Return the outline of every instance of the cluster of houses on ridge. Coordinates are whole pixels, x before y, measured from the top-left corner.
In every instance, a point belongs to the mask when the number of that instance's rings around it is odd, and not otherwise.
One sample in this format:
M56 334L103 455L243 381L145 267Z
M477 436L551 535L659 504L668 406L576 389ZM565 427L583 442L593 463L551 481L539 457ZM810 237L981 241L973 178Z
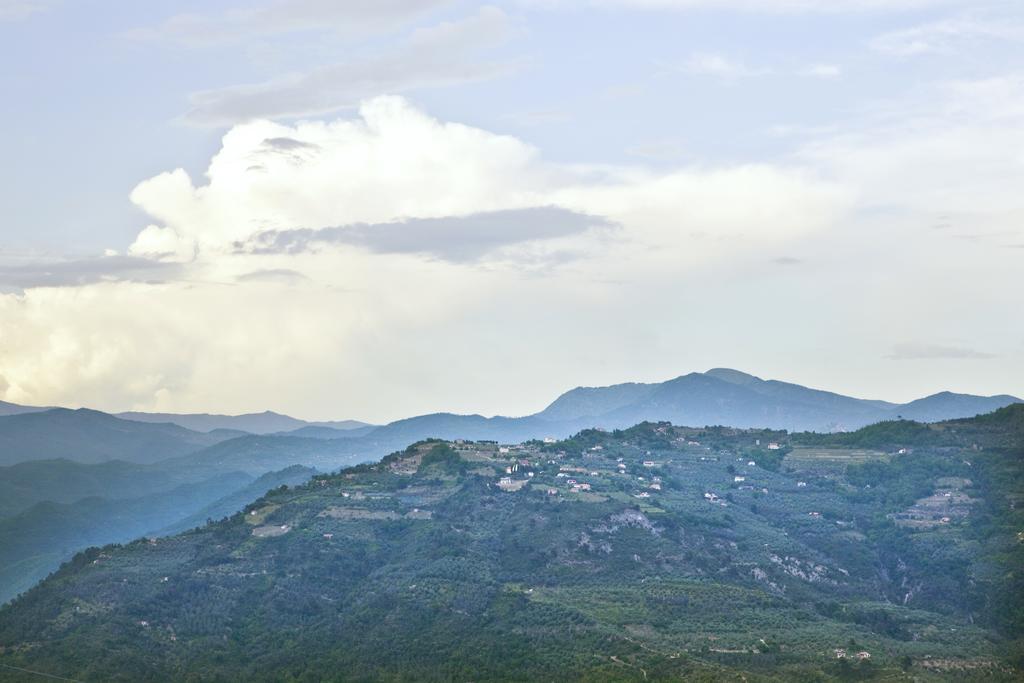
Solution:
M603 493L602 486L605 477L618 475L634 481L628 493L634 497L644 499L664 490L659 476L643 476L621 457L615 458L604 452L608 446L599 444L585 448L575 456L582 459L585 466L590 458L598 461L588 467L558 463L569 455L566 451L546 449L537 441L509 446L495 442L477 442L455 441L456 450L479 451L482 444L489 455L486 460L500 464L505 473L492 485L503 491L512 492L524 490L532 481L534 486L543 485L540 490L551 496L557 496L561 493L586 493L598 490ZM762 494L769 494L768 488L759 483L752 482L750 471L735 471L731 465L728 472L732 479L732 489L740 491L758 491ZM650 470L672 465L672 460L651 459L652 451L646 451L647 457L634 464ZM689 447L711 451L711 447L691 438L680 437L672 440L673 444L685 449ZM725 500L711 490L704 492L704 499L711 504L728 506L732 499ZM731 455L727 452L699 456L701 462L721 462L721 455ZM779 441L771 441L763 446L769 450L779 450L787 447ZM736 457L747 468L757 468L757 461L745 457ZM797 489L807 487L807 482L796 482ZM554 439L543 439L544 444L559 443ZM548 465L560 465L554 473ZM754 443L761 448L761 439L755 439ZM547 478L553 476L561 481L557 483ZM599 481L586 480L590 477L600 477ZM621 492L621 485L614 485Z

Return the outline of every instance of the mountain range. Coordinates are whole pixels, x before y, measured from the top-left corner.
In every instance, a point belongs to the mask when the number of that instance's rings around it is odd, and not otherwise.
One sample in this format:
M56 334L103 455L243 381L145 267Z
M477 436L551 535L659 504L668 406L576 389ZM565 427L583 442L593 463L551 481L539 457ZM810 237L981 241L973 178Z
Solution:
M703 373L692 373L661 383L649 384L629 383L596 388L580 387L563 394L536 416L552 422L588 420L604 428L627 426L646 420L664 420L686 425L721 425L824 432L851 430L875 422L899 418L932 422L988 412L1021 399L1007 395L986 397L942 392L904 404L854 398L776 380L767 380L732 369L716 368Z
M369 428L374 425L354 420L310 422L271 411L236 415L127 412L117 413L116 417L128 420L150 423L172 423L194 431L207 432L225 429L242 431L254 434L266 434L292 432L306 428L320 428L326 434L333 432L348 432Z
M723 427L689 428L649 422L618 431L584 430L567 440L503 446L490 442L424 440L371 463L305 479L308 471L281 472L259 488L291 478L304 483L277 486L224 519L176 535L87 550L0 611L0 681L29 671L76 680L323 680L906 681L1020 681L1024 671L1024 546L1017 537L1024 522L1019 489L1024 472L1024 405L1012 405L978 417L928 424L899 419L832 435Z
M254 491L281 478L293 483L309 474L308 467L324 472L375 460L425 438L482 440L515 443L538 439L565 438L587 428L622 429L647 420L699 426L720 425L828 432L901 417L926 422L982 414L1019 400L1011 396L985 397L944 392L905 404L857 399L787 383L762 379L733 370L717 369L702 373L692 373L661 383L573 389L561 395L540 413L523 417L490 417L444 413L417 416L378 426L350 421L311 423L275 413L234 416L127 413L116 416L89 409L45 408L0 404L0 479L0 518L7 538L15 539L0 556L0 577L9 589L0 592L0 602L14 595L12 587L26 588L90 542L117 542L169 528L180 529L244 504ZM125 507L140 513L134 521L120 512ZM61 527L61 518L76 518L76 525Z
M943 392L903 404L854 398L786 382L763 379L731 369L719 368L702 373L690 373L662 383L630 383L601 387L580 387L562 394L541 412L523 417L491 417L438 413L401 419L379 427L351 420L314 423L271 412L234 416L124 413L114 416L89 410L23 408L26 412L0 417L0 465L35 459L64 459L89 463L115 459L138 463L151 463L170 458L259 474L297 463L327 469L374 459L424 438L518 441L568 436L586 428L620 429L645 421L663 421L692 426L717 425L823 432L851 430L880 421L902 419L932 422L990 412L1021 400L1011 395L981 396ZM4 411L15 412L21 407L5 403Z
M704 373L692 373L659 383L629 383L600 387L578 387L561 394L540 413L521 417L492 417L439 413L408 418L377 426L354 420L310 422L270 411L236 416L200 414L122 413L112 416L124 421L157 425L150 434L175 431L168 424L209 436L187 435L185 431L167 435L195 443L207 439L207 446L244 433L261 435L292 436L329 440L339 438L365 438L364 444L406 438L411 442L429 436L520 440L550 435L565 436L588 426L611 430L647 421L663 420L686 425L720 425L823 432L852 430L875 422L900 419L933 422L988 413L1022 399L1008 394L981 396L945 391L904 403L858 398L775 380L767 380L734 370L719 367ZM0 417L0 440L16 426L74 421L67 410L26 407L0 401L0 416L17 417L15 421ZM67 443L43 456L38 451L34 457L69 457ZM141 439L143 431L123 430ZM156 461L163 451L153 454Z

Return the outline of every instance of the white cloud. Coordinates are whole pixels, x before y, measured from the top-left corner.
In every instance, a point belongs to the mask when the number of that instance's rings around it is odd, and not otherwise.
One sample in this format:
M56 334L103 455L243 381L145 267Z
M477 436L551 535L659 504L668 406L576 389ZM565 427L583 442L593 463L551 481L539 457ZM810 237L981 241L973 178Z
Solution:
M197 187L182 169L142 182L132 193L132 201L178 237L196 242L201 249L216 250L268 231L315 230L357 224L385 227L397 221L443 218L553 206L622 223L629 234L684 241L695 235L771 237L810 229L845 203L843 192L798 170L761 165L746 165L715 169L682 169L657 173L638 167L586 167L546 163L535 149L517 139L458 124L438 122L398 97L379 97L362 104L359 118L285 125L263 121L237 126L224 137L223 146L207 170L208 184ZM729 201L737 193L744 201Z
M380 97L365 102L357 118L323 122L304 122L291 126L262 121L236 126L223 138L223 146L210 163L207 185L196 187L183 169L166 173L141 183L132 193L132 201L178 234L208 248L243 239L259 231L326 227L356 223L382 223L410 217L441 217L535 205L556 170L539 162L537 151L519 140L458 124L438 122L397 97ZM276 140L291 140L295 150L283 155Z
M192 109L183 118L191 124L219 126L257 118L295 117L332 112L357 105L360 100L382 92L402 92L419 88L451 85L490 78L509 72L514 67L510 63L485 59L480 53L501 44L513 34L513 27L506 14L495 7L483 7L474 15L459 21L444 22L432 27L416 29L405 45L382 54L317 68L260 83L234 86L198 92L191 96Z
M1018 215L1024 208L1024 200L1018 190L1024 173L1024 157L1014 151L1024 148L1024 75L1009 75L987 79L948 82L918 89L897 104L883 105L864 111L841 132L829 134L805 146L800 155L809 164L858 188L865 204L877 207L898 207L905 212L935 215L948 214L959 216L973 233L1004 229L1020 233Z
M200 185L179 169L144 181L131 198L153 220L130 248L135 260L177 259L181 276L163 284L98 280L75 287L30 287L20 296L0 296L0 372L6 383L3 400L45 403L85 403L108 408L249 410L276 407L314 416L347 415L380 419L440 408L484 408L466 387L474 376L507 387L526 379L506 372L521 362L545 362L572 348L591 348L609 313L641 308L679 286L679 280L748 254L753 258L830 225L849 205L845 191L800 169L758 165L655 171L641 167L564 165L545 161L536 150L518 139L432 118L396 97L366 101L357 118L285 125L257 121L232 128ZM333 231L313 249L240 251L237 246L268 230L311 230L358 224L357 233ZM505 328L543 336L510 365ZM453 252L443 244L452 235L477 246L472 253ZM586 363L589 351L566 356L565 363ZM402 228L430 231L433 245L421 234L402 235ZM639 290L608 284L637 281ZM640 302L622 299L633 290ZM615 224L614 231L587 228Z
M159 261L174 261L183 262L193 260L196 255L196 244L195 240L182 237L173 228L150 225L140 232L128 250L129 255Z

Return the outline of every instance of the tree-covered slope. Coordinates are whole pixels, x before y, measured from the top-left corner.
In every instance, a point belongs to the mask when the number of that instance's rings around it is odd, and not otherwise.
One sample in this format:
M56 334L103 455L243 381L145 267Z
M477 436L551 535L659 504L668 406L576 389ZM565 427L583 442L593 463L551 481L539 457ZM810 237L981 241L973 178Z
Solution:
M171 424L148 424L119 419L105 413L86 409L74 410L60 408L45 411L19 414L0 417L0 466L35 460L64 459L85 463L97 463L112 460L121 460L138 463L151 463L171 457L180 456L237 436L230 432L199 433Z
M159 530L159 535L169 535L202 526L212 520L217 520L231 516L272 489L282 486L295 486L306 482L316 473L315 469L296 464L281 470L264 474L254 481L205 506L197 511Z
M182 485L170 490L129 499L86 498L70 503L42 502L17 515L0 520L0 604L28 589L81 549L89 546L127 541L163 528L220 498L247 485L252 479L243 473L220 474L204 481Z
M782 432L682 428L650 423L620 432L585 431L568 441L500 449L496 444L424 442L387 458L271 492L229 519L170 538L89 550L0 612L0 664L84 680L825 680L1019 680L1024 622L1020 594L1022 437L1018 407L992 416L925 428L937 434L896 448L801 442Z
M93 464L85 464L59 459L31 461L0 468L0 518L17 514L40 502L71 503L83 498L98 497L114 500L132 498L163 492L186 483L202 480L207 474L202 468L173 468L156 464L146 465L114 460Z

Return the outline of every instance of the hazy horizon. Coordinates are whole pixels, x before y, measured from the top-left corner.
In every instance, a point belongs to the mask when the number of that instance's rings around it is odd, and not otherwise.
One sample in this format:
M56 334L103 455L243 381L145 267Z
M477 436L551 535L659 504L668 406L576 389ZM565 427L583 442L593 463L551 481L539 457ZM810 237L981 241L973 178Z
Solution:
M146 412L156 413L201 414L224 415L228 416L272 412L311 422L345 421L350 420L380 425L407 418L438 413L454 413L458 412L441 409L433 409L376 420L364 419L358 416L334 415L328 413L318 416L288 413L289 412L269 407L255 410L231 413L214 408L207 410L153 411L111 408L104 411L109 413ZM694 370L669 377L644 381L636 380L627 380L605 384L584 384L566 388L546 399L534 409L519 413L507 412L482 413L478 411L471 411L462 414L478 414L487 417L523 417L541 412L560 396L577 388L602 388L622 384L657 384L693 373L702 373L715 369L739 370L740 369L721 366L704 370ZM826 387L809 385L782 378L760 376L741 370L740 371L767 381L779 381L864 400L880 400L895 404L905 403L951 390L945 389L912 397L906 400L897 401L877 396L862 396L849 394ZM1000 392L990 395L954 391L951 393L968 394L989 397L1009 395L1020 399L1009 392ZM52 407L99 409L90 405L66 404Z

